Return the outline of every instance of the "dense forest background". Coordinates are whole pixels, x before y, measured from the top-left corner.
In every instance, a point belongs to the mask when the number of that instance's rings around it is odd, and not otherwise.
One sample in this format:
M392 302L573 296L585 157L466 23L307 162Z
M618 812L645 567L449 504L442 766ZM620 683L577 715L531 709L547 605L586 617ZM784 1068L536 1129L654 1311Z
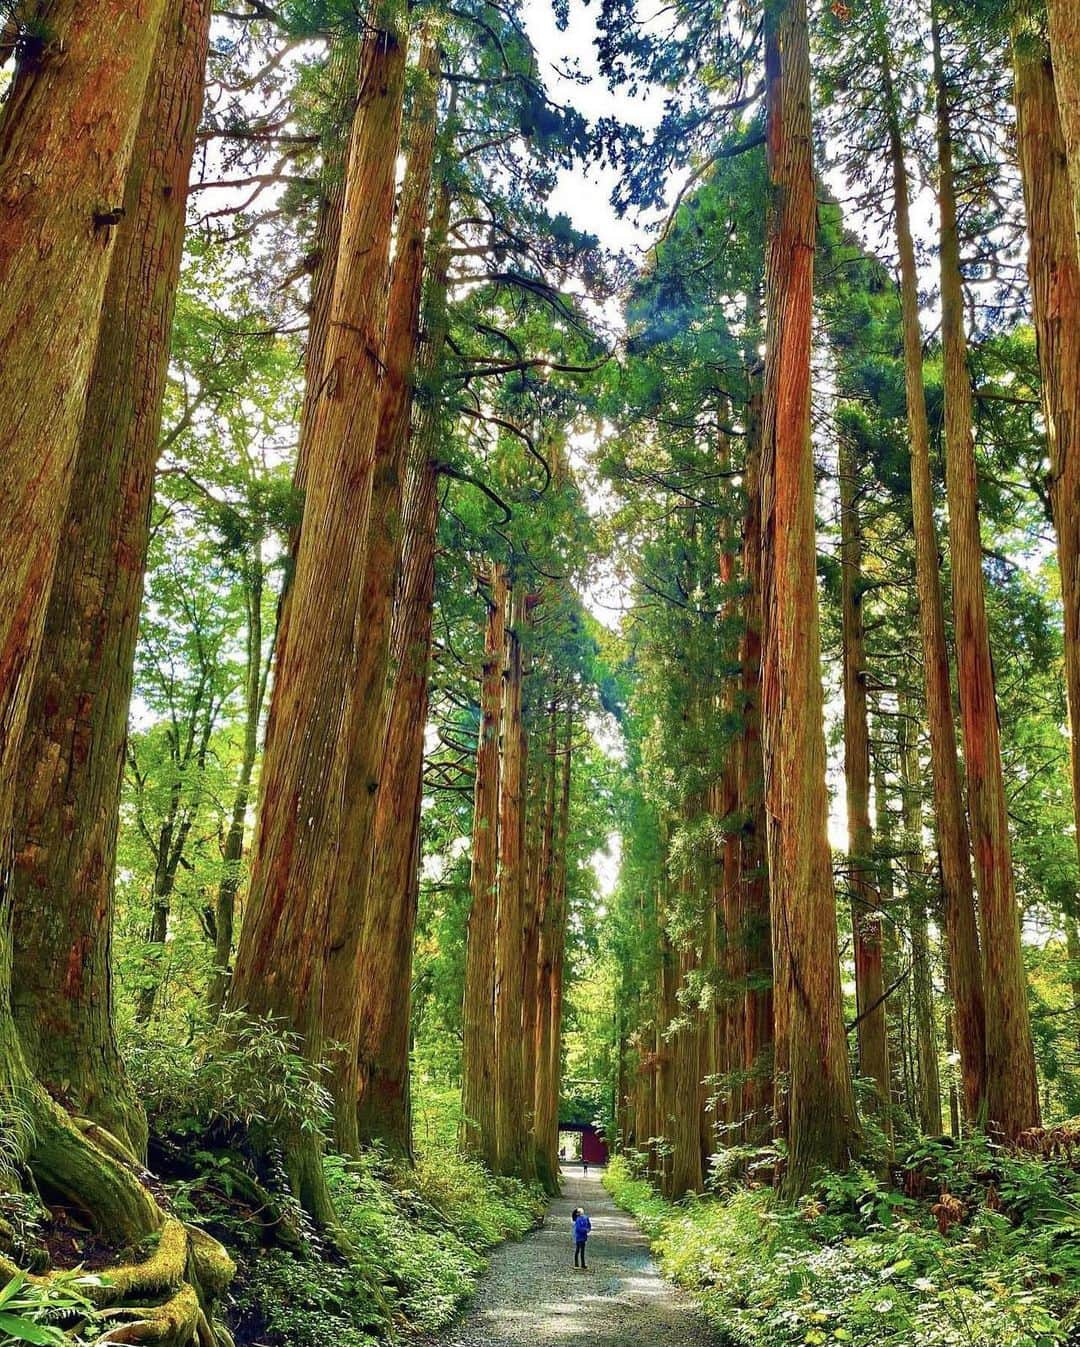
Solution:
M618 1155L608 1179L733 1343L956 1342L1042 1347L1078 1340L1080 1099L1080 22L1070 1L784 0L643 11L628 0L554 8L556 28L593 44L587 60L538 56L530 7L496 0L352 1L2 0L0 136L0 1342L365 1343L447 1322L495 1242L528 1229L558 1186L558 1120L596 1123ZM612 184L611 213L574 209L574 183ZM616 216L637 223L640 249L614 248Z

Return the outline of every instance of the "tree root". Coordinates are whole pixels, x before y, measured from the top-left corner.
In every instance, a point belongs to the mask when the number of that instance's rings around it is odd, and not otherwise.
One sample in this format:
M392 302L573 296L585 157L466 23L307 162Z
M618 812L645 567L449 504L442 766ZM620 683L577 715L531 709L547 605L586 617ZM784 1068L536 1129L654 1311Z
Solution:
M96 1123L71 1118L40 1088L32 1085L26 1092L32 1120L26 1157L30 1174L40 1187L86 1215L98 1232L122 1247L136 1249L153 1240L153 1249L145 1258L105 1270L79 1287L99 1314L113 1322L98 1340L101 1344L146 1343L166 1347L231 1347L230 1335L213 1323L213 1309L234 1274L234 1265L225 1248L204 1231L187 1227L163 1208L151 1187L152 1178L126 1145ZM27 1274L8 1258L0 1256L0 1286L21 1274L31 1285L46 1286L58 1273Z

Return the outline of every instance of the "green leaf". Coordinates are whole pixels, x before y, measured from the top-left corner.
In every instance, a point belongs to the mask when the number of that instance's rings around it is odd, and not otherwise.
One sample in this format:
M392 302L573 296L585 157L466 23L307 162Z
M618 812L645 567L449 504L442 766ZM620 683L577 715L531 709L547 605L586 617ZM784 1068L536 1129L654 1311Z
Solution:
M18 1315L0 1313L0 1333L18 1342L26 1342L42 1347L58 1347L65 1342L65 1336L59 1329L37 1324Z

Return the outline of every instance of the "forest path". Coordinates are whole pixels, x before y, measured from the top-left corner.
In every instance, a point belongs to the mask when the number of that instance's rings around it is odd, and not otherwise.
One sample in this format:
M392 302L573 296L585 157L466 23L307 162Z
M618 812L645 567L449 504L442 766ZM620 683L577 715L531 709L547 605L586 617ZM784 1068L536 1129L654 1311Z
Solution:
M600 1347L708 1347L714 1340L700 1311L689 1298L663 1279L652 1260L646 1239L632 1218L616 1207L600 1183L600 1172L563 1168L563 1195L550 1203L544 1227L519 1242L507 1243L496 1250L464 1316L448 1332L425 1340L429 1347ZM583 1205L592 1222L587 1271L574 1268L571 1211Z

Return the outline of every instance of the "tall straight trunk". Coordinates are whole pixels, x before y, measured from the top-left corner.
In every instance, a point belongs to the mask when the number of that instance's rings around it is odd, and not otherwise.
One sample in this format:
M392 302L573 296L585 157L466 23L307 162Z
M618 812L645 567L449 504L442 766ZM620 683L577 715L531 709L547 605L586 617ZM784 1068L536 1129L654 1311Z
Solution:
M345 720L341 834L347 838L334 879L334 909L353 913L353 965L342 957L339 974L328 985L325 1030L331 1040L355 1045L355 1054L338 1059L332 1080L338 1148L349 1154L359 1147L355 1108L367 1070L367 1058L380 1038L383 1021L398 990L383 976L382 953L386 920L371 894L375 814L383 759L395 580L401 569L403 489L406 475L414 366L418 348L424 253L436 128L437 50L428 36L422 47L409 136L408 155L397 222L397 246L391 274L378 403L365 556L353 641L355 653Z
M670 1166L666 1172L665 1193L672 1198L680 1198L689 1192L702 1192L703 1182L698 1100L699 1088L699 1011L695 1006L679 1016L684 1021L669 1039L671 1064L668 1137L671 1148ZM674 955L676 984L685 984L686 978L698 968L696 950L684 944ZM690 889L695 877L692 869L683 880L684 891ZM672 1006L673 1014L679 1014L679 1007Z
M910 192L884 19L879 7L877 33L879 64L886 100L896 239L899 261L916 574L934 806L940 860L948 952L955 1005L955 1023L967 1117L978 1117L986 1095L985 1008L967 819L963 801L946 640L944 604L939 571L939 542L933 511L934 496L924 382L918 273L909 210Z
M212 928L214 944L213 965L208 987L208 1006L216 1019L225 1003L229 982L234 933L236 900L241 880L247 814L258 747L258 733L268 670L264 664L262 609L265 572L260 544L253 549L248 561L249 577L246 596L248 613L246 638L245 701L243 749L222 856L222 872L214 902Z
M1065 916L1066 953L1068 964L1068 977L1074 1017L1074 1043L1080 1052L1080 925L1074 915L1069 914Z
M117 225L72 476L71 505L59 545L18 769L14 869L11 886L14 921L13 1011L30 1065L48 1089L143 1153L147 1126L119 1059L113 1027L111 949L116 838L127 723L170 335L184 231L187 188L201 106L210 12L208 0L187 0L173 6L160 34L124 191L124 216Z
M884 922L883 947L886 987L893 989L885 1000L886 1022L889 1039L889 1058L891 1098L910 1115L914 1096L907 1088L906 1063L906 1026L908 977L905 965L907 954L900 928L894 917ZM884 767L880 754L873 758L873 776L877 862L876 881L882 910L884 914L895 913L895 887L894 878L895 840ZM879 726L882 718L879 711L876 719Z
M495 1072L496 1166L499 1173L532 1180L534 1151L527 1133L528 1117L522 1038L525 942L525 787L527 779L527 758L523 712L523 668L522 639L527 619L526 595L523 580L517 576L512 584L505 692L503 709L499 809L498 896L495 948Z
M575 728L573 708L567 710L561 768L561 781L553 846L552 898L554 909L554 942L552 951L550 1077L553 1087L553 1104L554 1116L548 1132L549 1157L553 1167L557 1166L558 1117L561 1082L562 1048L562 1025L565 978L565 952L568 915L568 851L570 827L574 736Z
M958 674L969 814L980 904L986 1021L987 1100L988 1122L1010 1139L1039 1122L1039 1105L1013 874L983 576L970 384L965 331L949 105L942 54L940 25L936 7L933 11L933 56L939 172L940 252L948 510Z
M537 1069L536 1032L538 1017L537 999L539 984L540 932L542 918L543 888L541 881L544 817L546 802L549 758L542 749L530 761L526 816L526 862L524 890L523 971L521 1045L523 1060L522 1066L526 1106L527 1130L535 1157L535 1105Z
M912 1005L914 1022L917 1071L917 1114L921 1131L928 1135L939 1135L943 1129L941 1089L938 1063L937 1030L935 1023L926 890L926 867L922 843L923 826L917 724L911 697L903 695L900 700L900 769L903 804L904 838L908 879L907 901L912 953Z
M712 914L713 931L723 930L722 942L714 937L713 945L720 944L724 988L718 1029L722 1037L722 1070L728 1075L726 1144L738 1144L744 1136L745 1087L741 1078L746 1007L747 957L741 864L740 769L743 746L738 735L733 733L728 742L718 785L716 809L722 825L720 927L715 910ZM725 624L734 630L739 618L740 597L736 593L736 540L731 521L722 522L718 553L718 571ZM741 678L728 675L720 692L720 714L732 724L742 696ZM722 431L719 440L718 469L725 472L730 466L730 448L727 435ZM721 411L722 418L729 412L726 405Z
M1071 734L1071 767L1077 842L1080 846L1080 261L1071 206L1067 164L1049 48L1035 23L1016 23L1013 43L1018 146L1027 217L1028 259L1033 315L1040 365L1050 471L1050 503L1056 535L1063 609L1065 670Z
M670 1191L672 1125L674 1093L673 1086L674 1057L670 1037L670 1026L679 1011L676 998L678 957L670 942L663 919L664 903L659 907L659 956L657 968L657 1011L655 1029L656 1062L654 1108L654 1133L657 1143L653 1150L655 1172L665 1192Z
M471 902L467 928L463 1026L463 1144L494 1169L497 1160L495 1102L495 945L499 843L500 735L503 709L507 583L505 567L496 564L492 569L488 603L475 774L470 882Z
M8 872L17 774L63 522L69 500L104 297L138 122L166 1L58 0L49 10L49 39L31 59L22 60L0 115L0 193L6 217L0 239L0 406L4 420L4 452L0 468L3 565L0 577L0 870ZM101 32L111 35L103 48Z
M381 1140L393 1153L412 1157L409 1069L412 953L419 886L419 847L425 729L427 721L433 637L436 532L438 515L437 470L425 442L418 436L407 489L406 540L393 631L394 674L375 827L374 869L371 889L372 909L382 914L383 928L374 933L380 954L379 976L394 993L381 1020L379 1036L367 1047L364 1070L365 1080L359 1103L358 1128L361 1141Z
M1051 54L1070 183L1075 236L1080 254L1080 14L1073 0L1047 0Z
M376 399L384 325L394 180L403 99L406 39L395 31L375 28L365 40L363 92L353 129L334 294L320 398L311 429L303 528L269 713L259 816L248 902L229 999L230 1007L256 1015L273 1015L299 1038L306 1056L320 1062L325 1058L327 1003L352 984L359 930L358 915L335 888L345 756L338 751L346 720L349 688L355 661L354 626L363 572L366 527L373 472L375 418L369 412ZM291 1181L301 1201L318 1222L335 1224L314 1136L285 1137ZM341 1055L350 1060L355 1050L347 1044Z
M827 803L818 614L813 466L810 439L810 361L816 204L812 149L809 43L805 0L769 0L765 14L767 152L772 189L767 234L767 329L762 448L762 534L763 612L762 715L777 1025L785 1040L778 1062L778 1109L788 1141L789 1163L784 1183L789 1194L803 1191L820 1165L844 1169L859 1139L842 1011L834 890L827 832Z
M743 531L742 571L746 592L744 603L744 629L740 654L741 676L742 743L739 758L739 800L743 815L740 851L741 902L746 975L741 1064L746 1076L743 1099L747 1139L760 1142L770 1133L772 1113L773 979L770 903L760 709L762 611L761 606L761 494L760 483L761 385L757 375L752 373L747 422L747 450L744 474L746 509Z
M870 747L863 607L862 536L857 475L853 449L847 436L841 435L838 466L841 528L841 593L844 717L844 768L848 837L848 868L855 963L859 1073L875 1082L876 1109L886 1135L891 1135L889 1066L886 1018L881 898L875 879L874 844L870 813Z
M28 1159L38 1182L82 1209L114 1239L137 1241L161 1225L161 1211L131 1169L97 1147L32 1080L11 1014L11 898L12 832L17 776L62 526L69 497L115 231L105 216L120 206L165 0L57 0L48 13L51 40L31 59L22 61L0 116L0 198L4 203L4 226L0 233L0 413L4 427L0 476L0 1092L18 1099L30 1126L10 1139Z
M557 803L556 799L560 757L558 741L558 704L553 700L549 707L549 735L544 771L544 798L539 861L538 940L532 1033L535 1068L533 1117L537 1175L547 1192L558 1192L558 1171L552 1164L551 1136L553 1124L557 1135L558 1083L552 1051L552 996L558 917L554 889Z

